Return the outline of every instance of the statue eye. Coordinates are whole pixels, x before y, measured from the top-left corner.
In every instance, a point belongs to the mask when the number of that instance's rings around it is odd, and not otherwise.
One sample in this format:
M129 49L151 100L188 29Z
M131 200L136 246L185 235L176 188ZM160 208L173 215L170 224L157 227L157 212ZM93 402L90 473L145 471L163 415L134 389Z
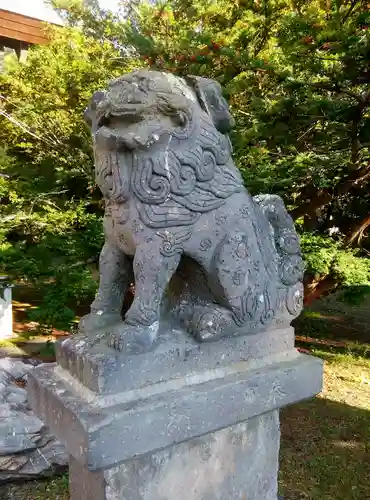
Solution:
M213 92L209 94L209 103L214 107L218 107L219 103L219 100L215 93L216 92Z
M154 82L150 82L147 78L142 78L138 80L138 84L139 90L145 93L147 93L151 90L154 90Z

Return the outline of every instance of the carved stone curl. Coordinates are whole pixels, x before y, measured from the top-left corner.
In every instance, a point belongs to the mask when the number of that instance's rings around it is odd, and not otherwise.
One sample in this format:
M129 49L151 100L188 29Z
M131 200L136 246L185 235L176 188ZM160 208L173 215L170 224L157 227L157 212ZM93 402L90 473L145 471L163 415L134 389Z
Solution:
M115 349L140 351L148 349L156 338L161 320L180 321L197 339L207 341L227 335L241 335L290 322L301 310L303 267L298 238L292 221L279 197L269 195L252 198L244 186L241 176L232 159L232 149L228 134L234 123L218 82L198 77L179 78L170 74L142 69L123 76L111 82L107 91L95 93L85 115L91 127L94 143L96 178L106 201L105 228L105 243L100 264L100 286L90 314L82 319L80 329L88 332L107 329L109 345ZM119 319L123 297L133 275L135 283L135 298L123 321Z

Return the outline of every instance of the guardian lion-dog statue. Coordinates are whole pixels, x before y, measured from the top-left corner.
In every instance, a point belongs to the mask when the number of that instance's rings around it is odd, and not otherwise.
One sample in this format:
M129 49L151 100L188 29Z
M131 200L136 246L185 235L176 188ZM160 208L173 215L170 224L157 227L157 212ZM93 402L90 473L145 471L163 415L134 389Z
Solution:
M200 341L214 340L223 336L240 335L286 326L301 312L303 293L302 281L304 269L298 239L293 222L279 197L270 195L252 197L244 186L242 178L232 159L232 148L228 133L235 124L218 83L212 80L198 77L181 78L167 73L142 69L123 76L111 82L107 91L95 92L84 115L92 130L94 147L96 180L105 199L105 243L100 256L100 285L90 313L80 321L80 331L89 332L105 331L110 346L118 350L142 352L150 349L160 330L161 321L177 321ZM122 321L121 314L123 297L133 279L135 288L134 301Z

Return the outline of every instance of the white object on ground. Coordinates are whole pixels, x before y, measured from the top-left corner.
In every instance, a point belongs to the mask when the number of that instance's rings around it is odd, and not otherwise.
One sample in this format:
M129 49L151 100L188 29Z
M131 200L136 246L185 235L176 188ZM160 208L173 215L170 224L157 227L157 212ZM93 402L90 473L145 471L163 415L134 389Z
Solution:
M10 286L3 286L0 282L0 340L6 339L12 336L13 332L12 304L12 292Z

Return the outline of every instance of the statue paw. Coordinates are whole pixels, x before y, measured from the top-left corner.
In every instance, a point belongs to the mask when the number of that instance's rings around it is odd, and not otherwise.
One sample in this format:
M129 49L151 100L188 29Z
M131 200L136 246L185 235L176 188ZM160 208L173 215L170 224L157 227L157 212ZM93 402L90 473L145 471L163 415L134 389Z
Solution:
M99 331L123 321L119 313L104 313L100 314L96 313L91 313L82 317L79 323L78 328L79 332L89 334L87 333Z
M139 354L148 351L156 338L158 330L158 322L157 322L149 326L139 325L133 325L122 323L114 328L111 332L108 339L108 345L114 349L131 354Z
M231 315L226 311L220 308L208 308L198 308L193 317L191 323L191 329L196 339L201 342L207 342L215 340L227 335L231 322Z

